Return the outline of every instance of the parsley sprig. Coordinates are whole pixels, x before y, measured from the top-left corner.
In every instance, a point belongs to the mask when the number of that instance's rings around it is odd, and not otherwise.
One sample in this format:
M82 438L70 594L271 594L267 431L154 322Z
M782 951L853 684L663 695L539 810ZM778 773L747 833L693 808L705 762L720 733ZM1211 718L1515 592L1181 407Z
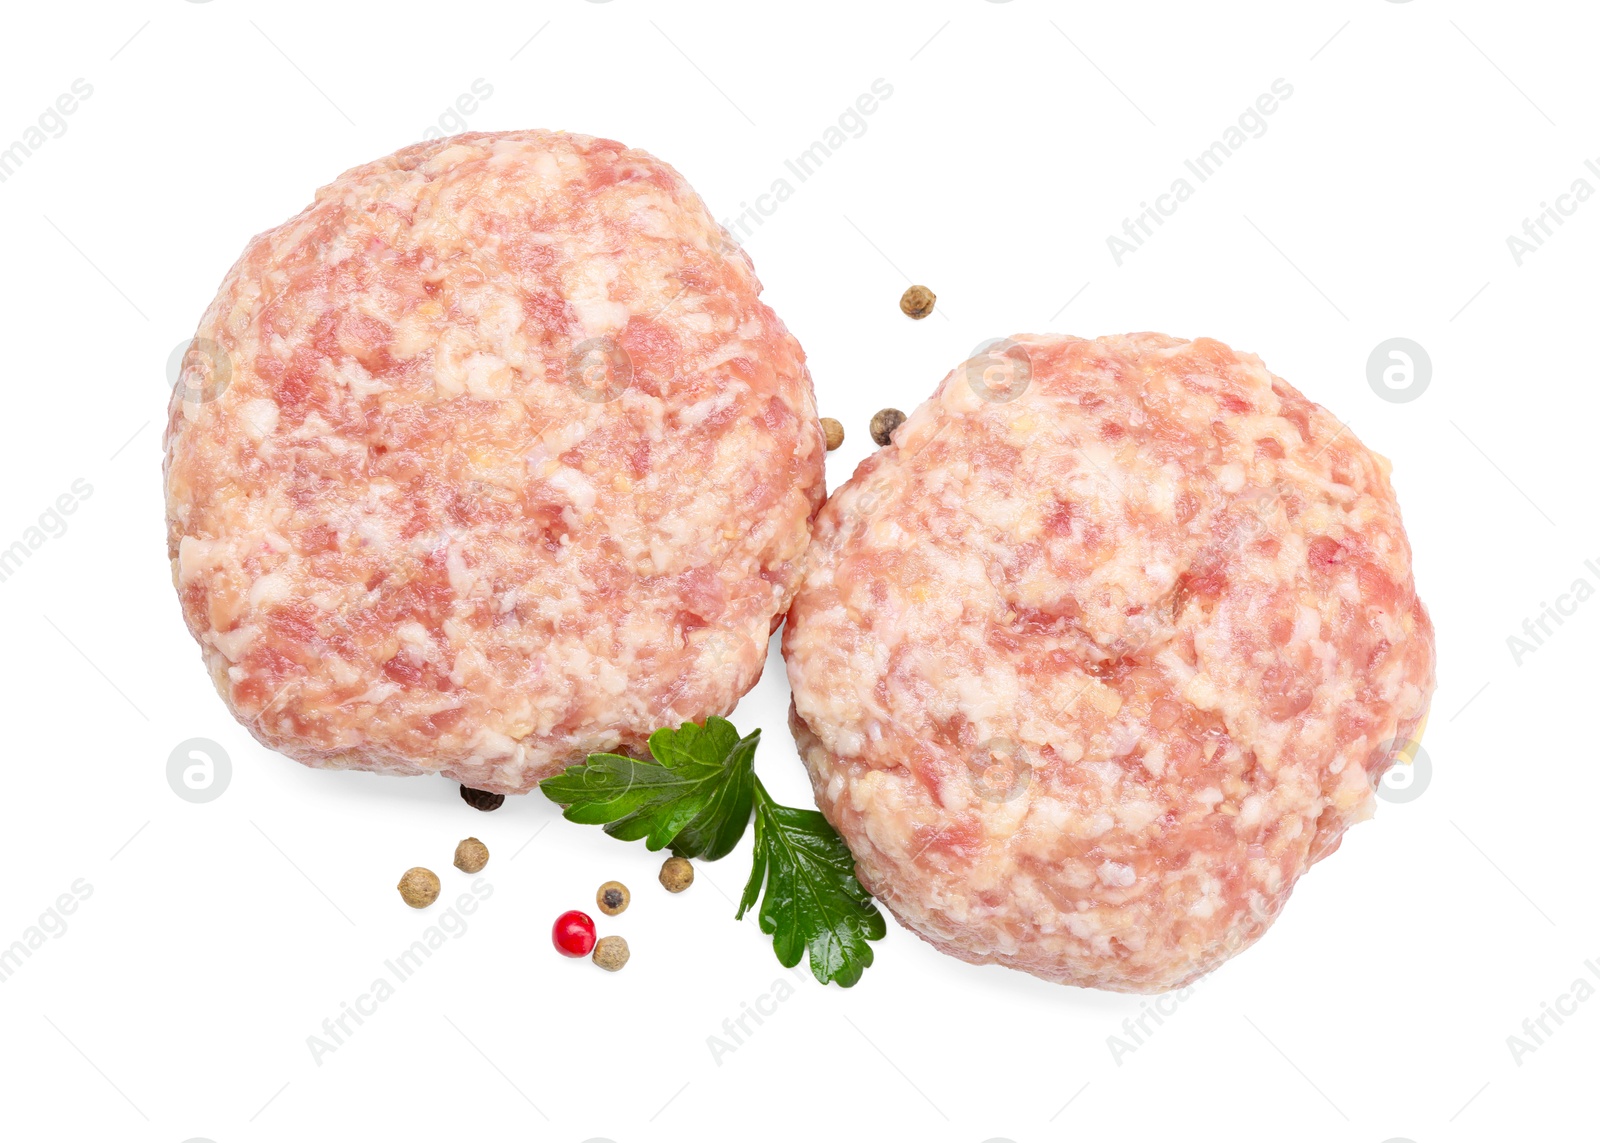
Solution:
M668 847L679 856L715 860L732 851L754 815L754 860L737 915L739 919L760 901L757 917L761 930L772 936L778 961L792 968L806 951L816 979L852 987L874 959L869 942L885 936L885 920L854 874L854 857L820 812L785 807L774 802L753 770L760 730L741 738L728 720L713 716L704 723L657 730L648 741L652 762L599 753L540 783L541 790L574 822L603 825L607 833L622 840L643 840L652 852Z

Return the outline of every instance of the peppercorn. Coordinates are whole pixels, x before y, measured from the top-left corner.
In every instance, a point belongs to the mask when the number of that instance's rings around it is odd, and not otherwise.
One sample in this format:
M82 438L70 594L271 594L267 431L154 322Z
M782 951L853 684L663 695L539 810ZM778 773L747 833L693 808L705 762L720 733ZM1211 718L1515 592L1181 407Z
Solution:
M463 800L470 806L478 810L486 812L498 809L503 803L506 795L473 789L463 785L460 788L460 794Z
M453 862L456 868L470 874L476 874L484 868L489 858L489 851L485 844L475 837L469 837L461 841L456 848Z
M405 903L415 909L425 908L433 903L439 895L441 886L439 878L432 871L422 867L413 867L404 873L397 887Z
M842 444L844 437L844 430L841 422L833 418L825 417L820 421L825 437L826 450L831 452L836 449Z
M595 946L592 955L593 962L601 968L611 972L619 971L628 961L630 954L629 948L624 938L612 935L601 938Z
M873 441L881 447L891 444L891 435L906 419L905 414L896 408L885 408L876 413L871 420L870 430Z
M899 304L903 313L912 318L918 320L926 317L933 311L936 295L927 287L920 285L912 285L903 293Z
M597 905L605 915L618 915L627 908L631 899L628 889L621 882L609 881L599 887L596 896Z
M575 958L589 955L595 944L595 926L592 918L577 910L570 910L560 915L552 927L552 938L557 950L566 956Z
M660 883L671 893L680 893L692 885L694 878L693 865L685 858L674 856L667 859L662 865L659 876Z

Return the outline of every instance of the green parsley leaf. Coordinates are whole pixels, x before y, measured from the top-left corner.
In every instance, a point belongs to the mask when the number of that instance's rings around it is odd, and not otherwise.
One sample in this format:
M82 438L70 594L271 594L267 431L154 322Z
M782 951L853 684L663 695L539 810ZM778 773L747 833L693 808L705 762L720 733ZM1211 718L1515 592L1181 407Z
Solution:
M603 824L607 833L622 840L644 839L652 852L670 845L677 855L715 860L727 854L741 838L751 815L754 753L761 731L741 739L731 723L713 715L703 727L690 722L675 730L655 730L648 743L654 762L643 762L617 754L597 754L540 783L541 792L563 806L566 819L583 824Z
M758 922L763 932L773 937L775 954L785 967L794 967L805 951L817 980L852 987L874 959L869 943L886 935L885 919L855 876L853 855L820 812L776 805L754 773L753 758L761 731L742 738L728 721L712 716L702 726L686 722L678 730L658 729L649 740L652 762L614 754L596 754L539 785L572 822L603 825L607 833L622 840L643 840L652 851L670 846L678 856L715 860L726 855L738 842L755 812L754 864L737 913L739 919L760 900Z
M776 805L757 778L755 782L755 852L752 873L745 887L737 917L741 918L762 896L758 919L762 931L773 936L776 955L785 968L795 966L806 949L813 974L822 984L832 980L846 988L854 985L874 959L868 942L884 937L886 921L855 875L853 855L820 812Z

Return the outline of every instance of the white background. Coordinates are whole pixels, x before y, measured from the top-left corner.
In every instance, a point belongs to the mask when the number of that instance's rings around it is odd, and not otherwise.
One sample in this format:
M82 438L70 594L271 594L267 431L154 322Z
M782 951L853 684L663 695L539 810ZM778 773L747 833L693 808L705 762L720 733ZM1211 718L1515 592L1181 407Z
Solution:
M20 937L80 878L93 893L0 988L0 1133L26 1139L860 1139L1502 1140L1590 1135L1600 1000L1587 1001L1520 1063L1506 1041L1600 957L1593 848L1597 602L1587 603L1519 666L1506 640L1600 557L1593 511L1597 202L1586 203L1518 267L1505 240L1600 158L1593 5L1386 2L1088 5L1058 3L480 4L132 0L125 3L12 6L0 76L0 147L21 135L80 76L94 93L0 188L8 394L0 456L0 548L18 539L79 478L94 492L0 589L8 747L0 817L0 947ZM807 349L821 408L848 430L828 469L835 485L871 450L866 421L882 405L913 408L980 340L1025 331L1208 334L1255 353L1393 461L1422 593L1438 628L1439 687L1426 740L1433 781L1414 802L1387 804L1305 879L1271 933L1207 981L1135 1052L1115 1060L1106 1040L1144 1003L954 962L893 925L860 985L848 992L784 974L755 925L731 920L749 842L677 899L659 889L648 853L565 821L537 794L482 816L443 782L313 772L263 750L226 714L182 625L165 558L159 471L165 364L250 236L289 217L340 171L417 139L479 77L493 86L471 128L562 127L625 140L675 164L724 219L755 199L879 77L894 95L747 240L771 303ZM468 889L449 854L469 832L488 842L490 897L441 951L319 1066L306 1042L439 915L402 908L392 886L413 863L440 870L449 896ZM1116 265L1105 241L1281 76L1294 95L1141 249ZM634 960L615 977L552 953L549 922L614 876L634 888L633 908L601 926L630 940ZM779 799L807 805L808 789L782 719L788 695L777 656L734 720L767 731L757 768ZM165 779L169 752L190 737L215 739L233 758L232 784L209 805L180 801ZM1368 353L1395 335L1424 345L1434 372L1420 399L1394 404L1368 386ZM784 978L795 991L733 1054L714 1060L706 1040ZM915 324L895 304L912 278L939 293L936 316Z

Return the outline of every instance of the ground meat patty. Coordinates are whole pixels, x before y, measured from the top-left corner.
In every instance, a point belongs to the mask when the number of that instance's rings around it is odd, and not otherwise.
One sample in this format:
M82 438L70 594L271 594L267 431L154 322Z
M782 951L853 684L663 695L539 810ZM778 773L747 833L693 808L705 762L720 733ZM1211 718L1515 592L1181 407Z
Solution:
M441 774L476 788L515 793L591 751L641 748L652 729L729 711L761 674L768 634L789 603L823 488L823 439L801 348L764 303L749 258L729 241L685 180L663 162L610 141L559 132L469 134L411 147L340 176L303 213L251 242L203 319L170 410L165 465L170 554L184 613L222 697L261 742L314 766Z
M783 645L794 693L791 720L821 808L854 851L861 880L904 924L944 951L973 963L1002 963L1055 981L1129 992L1183 986L1255 940L1276 916L1297 878L1372 809L1376 781L1424 716L1433 685L1432 629L1413 587L1409 550L1383 459L1367 451L1335 418L1247 356L1215 341L1140 334L1094 340L1023 336L956 370L824 506Z

